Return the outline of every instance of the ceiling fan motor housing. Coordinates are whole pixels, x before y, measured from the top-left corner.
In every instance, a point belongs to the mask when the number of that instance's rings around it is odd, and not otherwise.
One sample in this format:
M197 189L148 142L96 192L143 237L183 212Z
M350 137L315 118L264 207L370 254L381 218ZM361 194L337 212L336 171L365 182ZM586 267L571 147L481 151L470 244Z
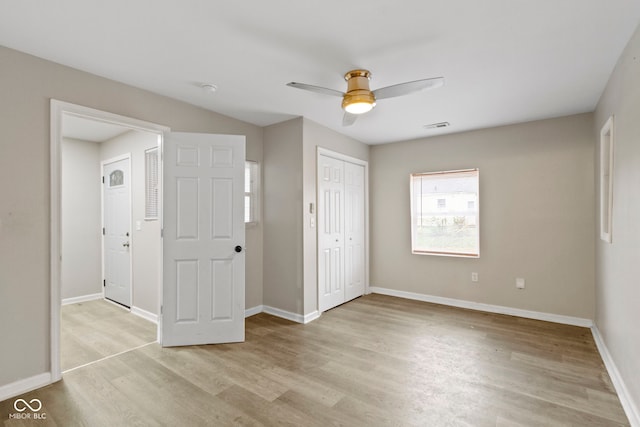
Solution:
M371 106L367 111L374 107L376 103L375 97L369 86L369 81L372 74L367 70L353 70L345 73L345 79L347 82L347 90L343 98L342 104L342 108L349 112L349 106L356 104L367 104Z

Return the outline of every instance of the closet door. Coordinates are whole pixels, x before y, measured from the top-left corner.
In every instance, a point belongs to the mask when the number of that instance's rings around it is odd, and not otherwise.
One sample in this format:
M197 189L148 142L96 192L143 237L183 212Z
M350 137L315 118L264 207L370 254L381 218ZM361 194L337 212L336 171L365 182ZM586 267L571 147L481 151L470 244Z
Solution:
M341 304L345 301L344 281L345 276L344 259L345 244L344 239L344 208L345 202L344 185L344 162L320 154L318 162L318 273L319 299L319 308L321 312Z
M365 294L365 232L364 228L365 220L364 197L365 193L364 166L345 162L344 166L345 174L345 245L345 302Z

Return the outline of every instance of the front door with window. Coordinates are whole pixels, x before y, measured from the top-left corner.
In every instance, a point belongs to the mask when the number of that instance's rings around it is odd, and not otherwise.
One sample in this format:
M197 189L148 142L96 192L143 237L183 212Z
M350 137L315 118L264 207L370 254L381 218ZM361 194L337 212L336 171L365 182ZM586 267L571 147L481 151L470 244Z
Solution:
M118 160L108 161L103 164L103 204L104 214L103 224L104 290L104 297L127 307L131 307L131 242L130 172L130 158L127 156Z

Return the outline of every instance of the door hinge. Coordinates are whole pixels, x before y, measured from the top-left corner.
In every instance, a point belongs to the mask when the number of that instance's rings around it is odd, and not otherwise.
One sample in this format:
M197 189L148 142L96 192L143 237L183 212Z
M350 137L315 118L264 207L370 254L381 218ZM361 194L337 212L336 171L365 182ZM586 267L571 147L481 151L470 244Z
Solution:
M103 287L106 287L106 279L103 279Z
M105 183L105 179L103 175L102 177L102 183L104 184Z
M162 229L161 228L160 235L161 233L161 238L163 238L164 234L164 230Z
M102 231L102 235L105 235L105 229L103 226Z
M161 304L160 311L161 316L163 313L163 307Z

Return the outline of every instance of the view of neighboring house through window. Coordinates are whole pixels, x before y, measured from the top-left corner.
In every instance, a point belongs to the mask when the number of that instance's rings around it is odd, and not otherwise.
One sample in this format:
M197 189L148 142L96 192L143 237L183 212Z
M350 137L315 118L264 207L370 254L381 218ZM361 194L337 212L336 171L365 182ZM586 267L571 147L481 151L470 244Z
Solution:
M479 257L479 169L466 170L423 173L411 173L411 217L412 253L418 254L445 255L471 257Z
M254 161L245 161L245 213L244 215L246 224L252 224L258 222L259 211L258 190L259 177L258 170L258 163Z

